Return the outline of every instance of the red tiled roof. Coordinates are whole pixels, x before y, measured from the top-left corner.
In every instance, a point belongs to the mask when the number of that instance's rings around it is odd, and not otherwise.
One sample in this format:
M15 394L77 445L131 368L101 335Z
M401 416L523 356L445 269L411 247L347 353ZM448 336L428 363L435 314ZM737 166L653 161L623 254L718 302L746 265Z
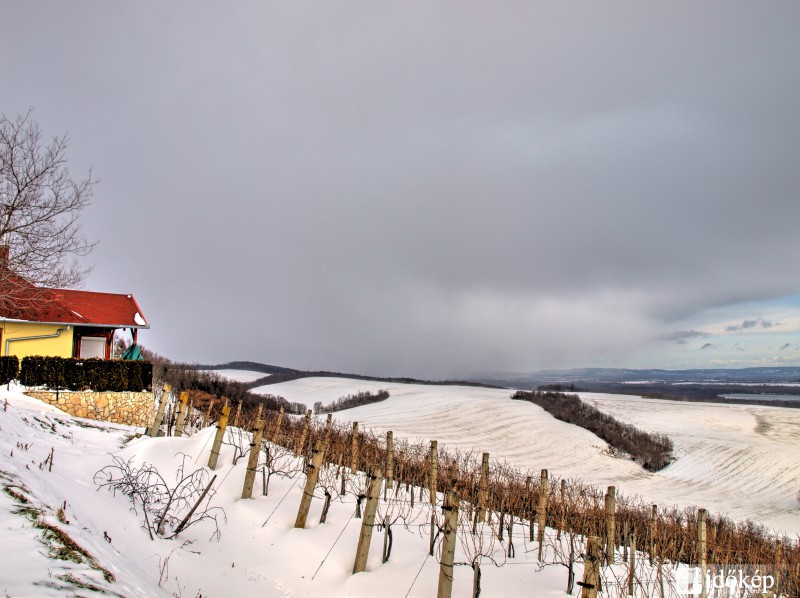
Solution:
M61 289L49 289L37 287L29 282L5 269L2 281L6 295L0 303L0 318L36 322L59 323L78 325L122 327L129 328L150 328L135 299L132 294L119 294Z

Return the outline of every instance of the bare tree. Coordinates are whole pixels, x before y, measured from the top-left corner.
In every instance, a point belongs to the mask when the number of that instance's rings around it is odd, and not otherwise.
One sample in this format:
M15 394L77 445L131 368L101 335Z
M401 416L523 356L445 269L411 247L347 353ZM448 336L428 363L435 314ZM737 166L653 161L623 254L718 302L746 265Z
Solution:
M66 151L68 147L68 136L54 137L48 142L43 139L41 130L29 111L13 120L0 113L0 244L9 269L0 266L0 283L0 306L14 291L15 285L8 283L19 275L32 284L44 287L72 287L81 283L90 270L78 264L76 258L88 254L97 243L86 240L78 222L82 209L89 205L96 181L89 172L87 178L75 179L71 177L67 164Z

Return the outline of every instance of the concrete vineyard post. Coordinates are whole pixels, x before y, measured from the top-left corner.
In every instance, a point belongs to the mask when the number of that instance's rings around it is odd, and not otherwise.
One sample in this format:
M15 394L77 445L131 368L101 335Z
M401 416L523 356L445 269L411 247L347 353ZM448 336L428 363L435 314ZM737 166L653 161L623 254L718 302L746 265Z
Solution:
M353 422L352 428L351 449L351 453L350 470L354 475L358 470L358 422Z
M543 549L547 516L548 484L548 470L542 468L540 478L540 491L537 509L537 523L538 559L541 563L543 556Z
M305 415L303 426L300 439L296 449L297 454L302 456L305 452L305 442L308 436L310 427L310 422L312 414L312 410L308 409Z
M179 398L179 407L175 430L175 437L180 437L182 436L187 414L189 393L186 391L181 391Z
M239 423L240 416L241 414L242 402L243 401L239 400L234 418L233 427L238 427Z
M706 521L707 513L706 509L699 509L697 514L698 552L699 562L698 564L702 572L701 576L702 580L701 598L706 598L707 594L706 579L707 562Z
M649 548L649 559L650 565L652 565L656 556L656 538L658 529L657 526L658 509L657 505L652 505L651 519L650 521L649 530L650 540L648 544Z
M226 403L222 409L222 415L219 420L208 464L208 467L212 470L216 469L218 459L222 442L228 422L230 411L230 406Z
M635 531L630 534L628 541L629 550L628 577L628 596L634 596L635 571L636 563L636 536Z
M270 440L273 444L277 442L279 436L284 415L284 407L281 405L278 415Z
M260 455L262 441L265 424L263 420L259 419L255 425L251 443L246 474L243 487L242 498L247 499L252 498L252 494L257 467Z
M385 474L386 480L384 490L384 500L387 500L388 491L393 488L394 482L394 463L393 440L393 431L388 431L386 435L386 453Z
M605 498L606 530L605 546L606 564L614 564L615 560L615 526L616 496L616 488L613 486L609 486Z
M319 442L314 451L311 464L307 471L306 481L301 502L296 519L295 528L304 528L310 508L311 502L318 478L320 469L323 465L323 461L326 450L324 443Z
M208 409L204 419L203 427L207 427L211 422L211 413L213 409L215 403L215 399L212 398L209 403Z
M582 583L578 584L582 586L581 594L581 598L597 598L597 594L600 582L600 566L604 557L601 538L594 536L588 538L586 550L586 555L584 559L584 575Z
M443 513L444 525L439 577L437 593L437 598L450 598L452 594L452 589L454 570L454 558L458 521L459 497L455 492L449 491L446 495L442 509Z
M430 444L430 470L428 478L430 501L431 505L436 505L437 499L437 489L438 467L438 443L436 440L432 440Z
M365 571L368 557L380 489L383 482L383 471L379 468L375 468L374 472L370 477L367 503L359 537L353 570L353 574Z
M164 383L160 398L160 402L151 427L148 434L151 437L157 437L162 421L171 390L171 385Z
M486 520L486 511L488 504L488 488L489 466L489 460L490 456L488 452L484 452L482 456L478 495L478 520L482 522Z

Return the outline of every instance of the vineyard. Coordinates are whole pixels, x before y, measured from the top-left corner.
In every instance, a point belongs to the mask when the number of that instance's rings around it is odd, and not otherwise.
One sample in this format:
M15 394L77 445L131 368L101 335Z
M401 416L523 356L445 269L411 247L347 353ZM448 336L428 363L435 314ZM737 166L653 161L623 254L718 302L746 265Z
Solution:
M527 473L489 459L489 455L440 448L436 441L414 443L342 423L312 417L310 410L305 417L292 417L280 412L263 412L239 406L231 416L232 428L218 427L220 441L232 446L239 459L249 454L252 441L248 430L262 430L258 460L249 467L262 476L262 492L269 492L269 480L275 475L310 479L313 470L315 479L305 492L323 502L321 523L332 500L355 499L355 517L360 518L377 484L382 487L376 513L385 538L384 559L390 558L393 527L427 529L432 553L441 556L441 543L448 530L446 518L456 500L458 519L456 531L464 563L472 568L477 592L482 564L512 565L523 541L527 550L534 545L538 564L564 566L564 588L571 592L581 581L575 578L579 563L586 576L586 562L598 562L599 585L606 595L668 596L676 593L676 565L722 566L733 569L769 571L776 581L775 591L792 597L800 592L800 551L794 539L774 537L757 525L737 522L706 511L659 507L617 492L615 488L600 489L573 479L561 479L546 470ZM228 419L221 404L210 406L197 426L218 419L225 425Z

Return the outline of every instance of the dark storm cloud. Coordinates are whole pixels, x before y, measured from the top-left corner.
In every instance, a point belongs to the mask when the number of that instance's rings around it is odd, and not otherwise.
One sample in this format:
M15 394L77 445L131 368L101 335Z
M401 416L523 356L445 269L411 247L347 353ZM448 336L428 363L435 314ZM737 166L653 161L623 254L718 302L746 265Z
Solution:
M770 329L775 326L780 326L780 322L775 322L761 318L757 319L745 319L741 324L728 326L724 329L728 332L736 332L744 330L753 329L759 327L762 329Z
M210 361L244 358L293 366L438 376L484 370L619 364L681 320L709 307L796 293L794 258L800 249L797 157L800 37L796 35L800 7L793 3L702 5L695 3L512 4L446 3L175 3L124 5L15 3L5 8L7 28L0 42L6 56L0 106L12 115L33 106L48 135L70 131L73 171L93 170L102 179L94 206L83 217L88 234L102 239L90 288L134 291L154 327L142 340L175 358Z

